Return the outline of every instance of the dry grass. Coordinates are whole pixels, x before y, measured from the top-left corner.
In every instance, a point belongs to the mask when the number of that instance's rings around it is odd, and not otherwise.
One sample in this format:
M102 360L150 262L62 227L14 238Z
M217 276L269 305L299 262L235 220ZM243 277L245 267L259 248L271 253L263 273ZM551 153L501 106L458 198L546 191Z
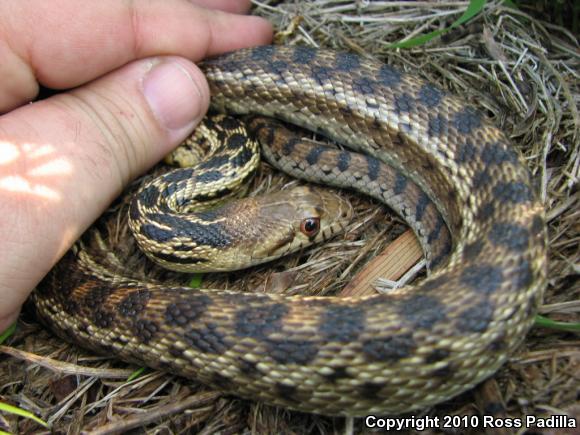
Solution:
M580 175L579 47L572 31L571 5L550 9L548 1L533 4L533 9L509 9L491 1L481 17L417 48L398 50L389 49L389 43L450 25L467 5L465 1L418 2L352 1L255 1L255 13L268 17L280 32L277 39L284 44L304 44L350 50L380 58L405 70L415 72L462 96L495 119L525 156L547 210L549 220L550 258L549 286L541 312L557 321L580 322L580 195L577 182ZM33 355L0 356L0 401L27 409L50 422L55 432L78 433L82 430L100 433L121 433L139 427L138 433L162 433L325 433L363 430L362 419L352 421L300 414L222 395L189 380L150 371L127 383L127 370L136 369L118 361L95 356L56 339L30 317L24 317L9 345ZM535 327L518 353L493 378L472 391L425 412L429 416L489 414L493 408L496 416L507 416L566 414L580 416L580 337L573 333ZM341 288L363 263L380 252L405 229L398 219L386 216L384 208L350 194L358 216L345 237L319 249L246 272L208 277L203 284L252 291L283 291L291 293L331 294ZM152 268L154 276L168 281L184 279L153 268L137 255L122 219L109 214L100 226L109 235L107 241L130 258L129 267L137 276ZM0 428L15 433L43 432L41 427L29 420L0 414ZM258 192L296 183L265 168L254 183ZM562 22L569 29L553 24Z

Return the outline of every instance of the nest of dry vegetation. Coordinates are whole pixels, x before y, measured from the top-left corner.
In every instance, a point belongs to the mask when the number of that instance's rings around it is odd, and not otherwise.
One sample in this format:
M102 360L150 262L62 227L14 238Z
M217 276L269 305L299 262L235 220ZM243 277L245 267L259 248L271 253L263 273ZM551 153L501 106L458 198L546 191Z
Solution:
M437 29L448 28L467 6L467 1L419 2L353 1L281 1L255 1L254 13L268 17L278 29L278 42L345 49L378 58L407 71L412 71L463 97L493 118L525 156L547 211L550 247L549 284L541 313L556 321L580 322L580 197L577 184L580 173L579 46L573 28L579 24L572 3L542 1L515 10L491 1L477 18L415 48L395 50L388 44ZM137 431L162 434L191 432L210 433L319 433L364 431L362 419L327 418L289 411L231 397L180 377L149 371L129 382L126 377L137 368L111 359L99 357L56 339L30 316L24 315L8 344L21 354L0 356L0 401L26 409L49 422L53 431L61 433ZM565 414L580 417L580 341L577 333L535 326L518 352L494 377L477 388L421 414L433 416L494 414L498 416L509 416ZM348 193L358 216L344 238L278 262L239 273L204 278L204 285L246 291L276 291L301 294L335 294L366 263L406 230L404 224L380 205ZM185 283L184 278L154 268L135 252L122 215L113 213L126 207L122 199L99 223L102 235L127 259L131 272L140 277L145 269L157 278ZM8 414L0 414L0 429L15 433L49 432L35 422ZM256 194L295 182L264 165L253 186Z

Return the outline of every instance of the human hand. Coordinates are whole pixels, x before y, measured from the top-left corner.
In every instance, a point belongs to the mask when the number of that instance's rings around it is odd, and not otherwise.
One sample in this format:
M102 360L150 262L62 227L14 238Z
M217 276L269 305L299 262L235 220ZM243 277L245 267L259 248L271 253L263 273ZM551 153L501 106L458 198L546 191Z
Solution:
M209 100L209 91L204 77L192 62L226 51L270 42L271 26L261 18L239 15L249 8L249 0L104 0L80 3L74 0L0 2L0 166L0 333L17 319L21 305L34 287L82 233L105 209L131 179L144 172L180 142L205 114ZM30 104L38 92L39 83L49 88L73 90Z

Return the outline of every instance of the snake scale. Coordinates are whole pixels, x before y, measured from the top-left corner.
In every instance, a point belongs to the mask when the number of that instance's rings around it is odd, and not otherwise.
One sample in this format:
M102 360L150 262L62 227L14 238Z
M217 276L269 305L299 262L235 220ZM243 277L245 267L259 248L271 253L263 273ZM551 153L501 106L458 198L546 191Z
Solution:
M495 372L521 342L531 326L546 283L546 233L543 207L535 196L528 171L505 135L465 102L411 74L354 54L299 47L266 46L232 52L204 62L201 66L210 84L213 109L240 114L252 113L273 117L315 131L368 156L365 173L353 177L371 182L376 176L377 159L404 174L391 186L378 186L384 191L404 190L408 182L416 183L424 193L416 195L412 215L419 224L435 205L441 212L453 240L452 250L447 250L425 280L394 295L382 294L359 298L306 297L173 288L111 276L98 269L95 260L75 250L69 252L39 286L33 297L40 316L60 335L93 350L195 379L239 396L297 410L330 415L397 414L431 406L467 390ZM338 175L349 172L351 161L339 152L334 166L326 171ZM441 231L441 225L430 223L423 239L433 243ZM300 169L319 162L325 151L310 151ZM292 140L281 155L294 153ZM258 135L268 136L269 130L258 125Z

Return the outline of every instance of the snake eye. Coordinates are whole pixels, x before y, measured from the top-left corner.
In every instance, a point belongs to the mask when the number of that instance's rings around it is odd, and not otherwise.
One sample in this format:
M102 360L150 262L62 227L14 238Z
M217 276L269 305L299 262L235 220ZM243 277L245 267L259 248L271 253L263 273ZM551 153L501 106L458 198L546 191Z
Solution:
M301 221L300 231L308 237L314 237L319 232L320 228L320 218L308 218Z

